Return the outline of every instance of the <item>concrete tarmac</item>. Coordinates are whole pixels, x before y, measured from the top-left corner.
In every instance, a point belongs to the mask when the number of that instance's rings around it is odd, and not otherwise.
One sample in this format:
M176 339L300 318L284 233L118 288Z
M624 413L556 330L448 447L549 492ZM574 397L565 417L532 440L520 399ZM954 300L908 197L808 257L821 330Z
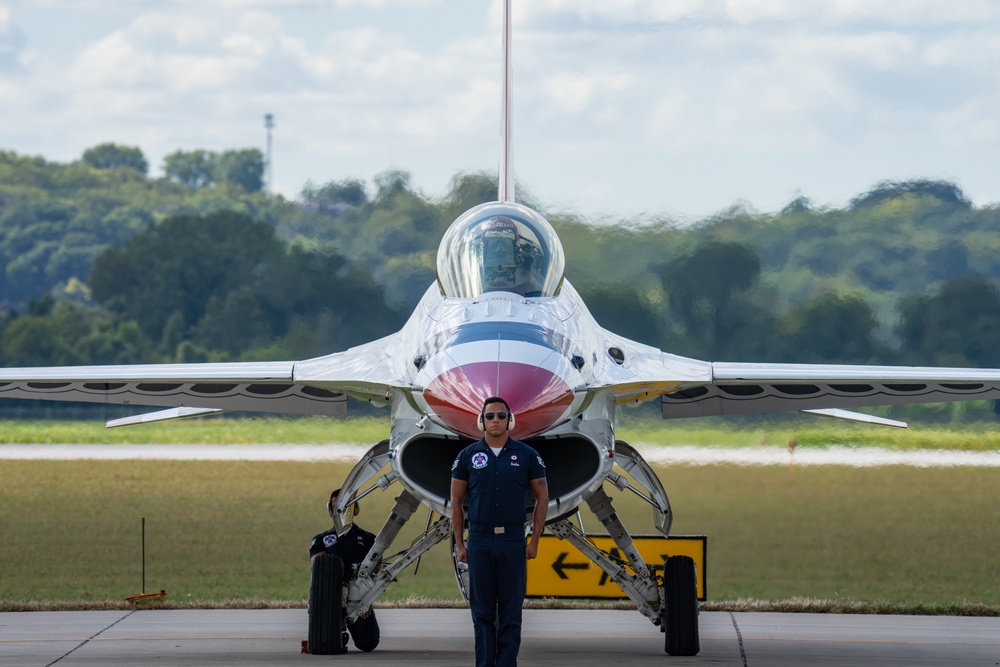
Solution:
M704 612L700 615L701 653L695 657L667 657L662 633L636 611L528 609L524 614L523 638L519 664L523 667L562 665L577 667L624 665L639 667L650 665L817 666L838 665L1000 665L1000 618ZM351 647L347 654L332 656L302 655L301 644L307 634L306 610L140 610L130 611L42 612L0 613L0 665L17 667L133 665L155 665L163 667L227 665L307 665L466 667L474 664L471 617L466 609L378 609L382 640L375 652L364 654Z

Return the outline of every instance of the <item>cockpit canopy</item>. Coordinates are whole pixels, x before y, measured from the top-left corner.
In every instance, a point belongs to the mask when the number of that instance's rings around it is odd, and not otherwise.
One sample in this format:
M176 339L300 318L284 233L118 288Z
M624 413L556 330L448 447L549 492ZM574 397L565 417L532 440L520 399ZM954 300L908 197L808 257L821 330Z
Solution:
M561 242L550 224L539 214L519 204L492 202L471 209L458 218L444 234L437 255L438 281L445 296L472 298L491 291L511 292L526 297L548 297L557 294L562 282L565 263Z

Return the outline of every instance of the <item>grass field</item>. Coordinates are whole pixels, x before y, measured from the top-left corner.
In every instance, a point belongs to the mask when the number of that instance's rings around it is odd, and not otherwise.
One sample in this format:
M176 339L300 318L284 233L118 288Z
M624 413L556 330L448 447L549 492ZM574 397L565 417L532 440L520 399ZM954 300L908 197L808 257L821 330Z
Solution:
M146 517L146 590L167 589L169 601L206 604L235 599L301 604L308 593L308 539L330 526L324 505L329 490L339 485L351 467L346 462L0 461L0 609L21 608L30 601L58 600L82 603L116 600L138 593L141 586L141 518ZM816 599L847 605L855 601L890 605L942 607L979 604L1000 610L1000 565L994 555L1000 538L1000 470L988 468L883 468L684 466L657 469L675 508L674 532L709 535L708 588L710 601ZM216 420L107 431L96 426L57 422L29 425L5 422L4 442L373 442L384 435L383 420L354 420L349 423L307 420ZM781 445L794 436L800 447L871 443L868 437L903 431L835 426L824 432L812 422L786 423L736 431L714 426L699 430L664 428L638 421L629 438L666 444ZM383 599L390 602L415 596L441 601L458 599L446 546L440 544L423 559L417 576L409 568ZM939 429L914 433L923 447L974 449L996 448L995 436L982 429L971 431ZM635 497L610 490L625 522L634 533L652 533L650 509ZM393 502L395 487L364 500L359 523L376 532ZM420 514L394 547L408 544L424 525L425 515ZM589 530L598 532L596 522L585 512ZM890 447L913 448L905 440Z
M783 419L767 422L714 419L665 421L647 413L635 413L626 409L619 424L618 437L633 443L653 443L664 446L687 445L738 447L783 446L793 437L801 447L826 447L834 445L881 447L903 450L924 449L983 451L1000 449L1000 431L995 423L957 426L939 426L915 423L908 429L898 429L809 417ZM387 436L389 425L388 412L384 416L343 419L321 418L207 418L156 423L107 430L101 421L4 421L0 434L0 444L49 443L114 444L254 444L287 443L320 444L330 442L372 444Z

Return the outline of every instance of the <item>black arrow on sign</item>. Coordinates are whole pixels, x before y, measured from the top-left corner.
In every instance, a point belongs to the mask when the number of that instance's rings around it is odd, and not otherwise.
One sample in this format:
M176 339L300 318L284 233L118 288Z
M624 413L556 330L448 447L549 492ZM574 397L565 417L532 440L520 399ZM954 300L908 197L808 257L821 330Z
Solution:
M568 576L563 571L567 569L588 569L589 565L588 563L564 563L565 559L569 556L568 552L561 552L556 560L553 564L552 567L560 579L568 579Z
M617 548L612 548L608 554L610 559L615 562L619 564L623 564L620 552ZM607 582L609 578L607 572L603 571L598 586L604 586Z

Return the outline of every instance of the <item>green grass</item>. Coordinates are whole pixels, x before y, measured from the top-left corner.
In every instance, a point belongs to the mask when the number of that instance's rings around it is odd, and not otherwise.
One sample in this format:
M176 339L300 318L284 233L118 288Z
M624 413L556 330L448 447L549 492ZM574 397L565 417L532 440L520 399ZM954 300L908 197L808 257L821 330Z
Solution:
M627 414L618 427L618 437L634 444L686 445L736 447L786 446L793 438L799 447L825 448L830 446L877 447L899 450L932 449L958 451L989 451L1000 449L1000 431L995 423L977 423L962 425L930 425L912 422L909 428L903 429L806 416L763 422L727 422L721 419L668 421L638 417L629 418Z
M330 490L339 486L351 467L348 463L116 461L0 461L0 565L0 600L100 600L138 594L141 588L141 518L146 517L147 591L166 589L173 600L207 601L234 598L299 601L307 594L309 575L308 545L312 536L330 527L324 504ZM450 561L439 558L422 562L419 579L408 572L391 591L391 600L417 594L429 597L456 597ZM388 514L394 494L380 493L363 502L362 524L376 530ZM416 533L416 524L403 536L407 543Z
M286 443L301 444L350 443L374 444L388 436L389 420L387 411L384 418L368 417L341 419L320 417L298 418L242 418L238 419L218 417L170 421L108 429L101 420L83 421L56 420L46 421L6 420L0 430L0 444L56 444L67 443L90 444L260 444Z
M345 463L157 462L123 461L0 461L0 608L30 608L56 599L67 605L111 604L140 590L140 519L147 518L147 591L166 589L171 604L302 605L308 586L307 546L312 535L329 527L324 505L327 492L340 484L351 466ZM999 568L992 555L1000 539L1000 506L995 489L1000 472L983 468L950 469L809 467L678 466L658 469L676 513L674 532L709 534L709 608L795 608L929 610L978 614L1000 609ZM618 435L633 443L743 447L784 446L793 437L800 447L879 446L895 449L996 449L1000 441L987 427L890 429L813 419L733 426L712 422L670 422L626 416ZM373 443L386 436L388 419L222 419L214 418L108 430L97 422L4 422L0 443ZM459 598L444 545L425 555L417 575L409 568L382 599L384 605L420 598L449 603ZM633 496L611 491L626 525L635 533L651 533L649 509ZM361 524L376 532L392 505L395 487L387 493L377 492L363 502ZM393 547L399 550L417 535L426 516L419 514ZM587 517L588 530L599 532L596 522Z
M166 588L170 602L213 606L229 600L252 600L251 604L302 604L308 591L308 541L330 524L323 505L330 489L340 485L350 464L313 462L0 461L0 607L21 609L48 599L88 605L140 592L140 521L146 516L147 592ZM851 611L861 602L868 608L907 610L995 610L1000 604L1000 565L994 555L1000 540L999 470L982 468L926 469L899 467L860 469L841 467L742 467L723 465L656 468L674 504L674 533L703 533L709 535L708 594L713 606L752 606L762 600L821 600ZM384 603L420 597L451 602L458 599L446 546L439 545L424 558L417 576L410 567L388 591ZM624 522L635 533L652 533L649 508L635 497L611 490ZM375 532L384 521L398 486L364 499L359 523ZM398 544L408 544L425 522L420 511ZM588 515L588 530L597 530Z
M869 446L903 450L926 449L988 451L1000 448L1000 433L994 424L976 424L961 426L933 426L914 424L907 430L808 417L749 423L715 420L686 420L666 421L625 412L618 429L618 437L634 444L718 446L731 447L786 446L793 437L800 447ZM0 444L61 443L99 444L261 444L284 443L309 444L342 443L373 444L388 436L389 420L387 411L383 417L323 418L208 418L162 422L107 430L101 421L5 421L0 432Z

